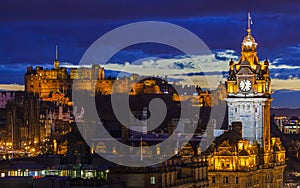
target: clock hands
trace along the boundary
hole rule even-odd
[[[244,86],[242,90],[246,90],[246,84],[244,84]]]
[[[240,90],[243,91],[249,91],[251,88],[251,82],[248,80],[244,80],[240,82]]]

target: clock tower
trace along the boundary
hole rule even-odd
[[[285,150],[279,138],[274,137],[270,139],[270,105],[272,100],[271,95],[269,72],[269,64],[267,60],[260,62],[257,56],[257,44],[251,33],[250,23],[251,19],[248,13],[248,27],[247,34],[241,44],[241,58],[235,63],[232,59],[229,63],[229,74],[226,83],[226,87],[228,112],[228,125],[229,129],[215,139],[213,144],[204,152],[208,158],[208,171],[209,187],[213,188],[226,187],[244,188],[245,187],[264,187],[268,188],[273,187],[284,188],[283,174],[285,166]]]
[[[253,143],[257,142],[264,153],[270,153],[270,105],[272,100],[271,93],[269,71],[269,64],[268,60],[261,62],[258,60],[257,51],[257,44],[251,33],[250,23],[251,21],[250,15],[248,15],[248,25],[247,34],[244,39],[241,46],[241,56],[238,62],[230,61],[229,64],[229,75],[226,82],[227,96],[226,100],[228,107],[228,119],[229,129],[231,129],[232,122],[242,122],[242,135],[243,139],[246,139]]]

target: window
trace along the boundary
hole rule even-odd
[[[228,184],[229,183],[229,179],[228,176],[224,176],[226,177],[223,177],[223,182],[224,184]]]
[[[237,177],[235,177],[235,183],[238,184],[239,182],[239,178]]]
[[[155,177],[153,176],[151,177],[150,178],[150,184],[154,185],[155,183]]]
[[[217,182],[215,180],[215,176],[212,176],[212,183],[213,183]]]
[[[230,166],[230,161],[228,160],[226,160],[226,167],[229,168]]]

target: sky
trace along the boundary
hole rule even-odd
[[[78,64],[85,51],[96,40],[107,32],[129,23],[141,21],[161,21],[176,24],[191,31],[203,40],[212,51],[214,55],[209,57],[212,61],[219,61],[222,71],[227,71],[228,62],[232,57],[235,61],[239,58],[241,42],[246,34],[247,22],[247,12],[250,11],[253,22],[252,33],[258,44],[258,55],[261,61],[267,58],[270,60],[271,76],[273,80],[275,92],[274,96],[281,100],[274,100],[273,105],[287,107],[300,107],[300,103],[297,99],[300,91],[299,85],[300,71],[300,2],[296,0],[251,1],[223,0],[188,0],[184,1],[174,0],[154,0],[150,1],[132,0],[128,1],[116,0],[103,1],[99,0],[13,0],[1,2],[0,10],[0,84],[22,84],[27,65],[40,65],[52,68],[52,63],[55,56],[55,45],[59,45],[59,58],[62,64],[66,65],[73,64]],[[166,46],[149,44],[151,45],[138,45],[122,50],[111,59],[106,68],[115,69],[121,68],[139,59],[145,59],[141,64],[161,63],[161,60],[151,61],[146,57],[163,57],[170,60],[164,61],[165,65],[174,67],[174,58],[178,63],[184,59],[179,52]],[[287,94],[294,96],[293,100],[283,97]],[[186,68],[187,64],[180,64],[180,68]],[[189,73],[196,72],[191,69]]]

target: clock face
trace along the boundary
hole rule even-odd
[[[251,81],[246,79],[244,80],[242,80],[239,85],[240,90],[246,92],[250,91],[252,86]]]

